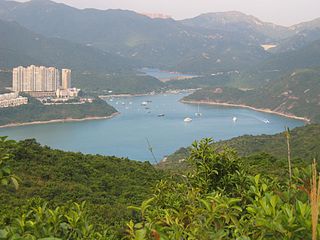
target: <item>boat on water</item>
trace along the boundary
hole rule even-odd
[[[148,104],[148,102],[144,101],[140,104],[143,106],[147,106]]]
[[[158,114],[158,117],[164,117],[166,115],[164,114]]]
[[[232,119],[234,123],[237,122],[238,118],[237,120],[237,117],[233,117],[233,119]]]
[[[269,124],[271,122],[268,120],[263,120],[264,123]]]
[[[202,112],[201,114],[199,107],[199,103],[198,105],[198,110],[195,114],[196,117],[201,117],[202,116]]]
[[[187,117],[187,118],[184,119],[184,122],[189,123],[187,122],[192,122],[192,118]]]

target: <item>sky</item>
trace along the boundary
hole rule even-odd
[[[320,17],[320,0],[53,0],[57,2],[62,2],[68,5],[80,8],[117,9],[124,9],[133,10],[140,13],[160,13],[169,15],[176,19],[182,19],[194,17],[203,13],[212,12],[231,11],[236,10],[248,14],[253,15],[264,21],[271,22],[282,25],[288,26]],[[24,3],[27,0],[17,0]]]

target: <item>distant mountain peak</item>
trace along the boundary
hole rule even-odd
[[[261,25],[265,24],[264,22],[255,17],[251,15],[248,15],[244,13],[237,11],[228,11],[224,12],[214,12],[202,14],[195,18],[195,19],[200,18],[205,18],[205,19],[213,21],[213,22],[225,24],[232,23],[239,23],[243,22],[250,23],[248,22],[253,23],[257,25]]]

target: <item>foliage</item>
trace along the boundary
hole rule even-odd
[[[157,186],[154,192],[154,196],[142,203],[141,207],[134,207],[141,215],[143,221],[136,224],[132,221],[128,223],[128,239],[210,239],[301,239],[311,239],[312,230],[310,196],[311,187],[309,183],[311,173],[310,168],[294,170],[293,182],[289,181],[280,181],[275,178],[270,178],[259,175],[250,175],[238,161],[237,157],[228,150],[218,153],[208,140],[203,140],[193,145],[189,159],[194,167],[192,172],[187,176],[181,175],[179,181],[173,180],[162,181]],[[237,170],[229,167],[236,164]],[[316,230],[320,233],[319,223]],[[225,163],[226,169],[220,163]],[[230,188],[230,178],[233,183]],[[221,178],[217,180],[219,173]]]
[[[11,168],[22,180],[19,191],[13,191],[9,188],[0,188],[0,228],[7,225],[12,225],[17,217],[21,217],[22,209],[27,213],[30,209],[28,201],[36,197],[40,198],[50,206],[50,209],[54,209],[58,206],[62,207],[68,202],[81,202],[86,201],[88,215],[90,216],[90,222],[96,226],[101,226],[100,229],[111,228],[115,235],[121,235],[123,230],[124,223],[131,218],[136,219],[140,218],[127,209],[130,204],[138,205],[146,198],[151,195],[151,189],[157,181],[164,177],[164,173],[155,169],[149,162],[143,162],[131,161],[127,159],[122,159],[115,157],[106,157],[99,155],[87,155],[79,153],[65,152],[58,150],[54,150],[47,147],[43,147],[34,140],[26,140],[10,145],[6,142],[0,142],[1,149],[6,149],[12,156],[7,162]],[[40,204],[32,204],[32,207],[41,206],[43,202]]]
[[[8,151],[8,146],[12,146],[14,143],[13,141],[9,141],[5,138],[7,137],[0,137],[0,185],[5,186],[9,185],[11,182],[17,190],[19,186],[19,178],[15,175],[13,174],[12,169],[8,166],[7,162],[9,161],[12,156]]]
[[[284,178],[283,171],[288,168],[287,165],[287,148],[285,132],[273,135],[262,135],[256,136],[248,135],[237,137],[232,139],[213,143],[214,147],[218,150],[223,150],[226,146],[230,148],[235,149],[244,164],[251,174],[258,174],[265,171],[270,176],[275,176],[279,178]],[[312,163],[313,159],[320,156],[320,148],[319,144],[320,138],[320,124],[312,124],[296,128],[290,131],[291,136],[290,141],[293,166],[303,168]],[[178,149],[174,154],[169,156],[165,162],[161,162],[156,168],[177,172],[186,172],[190,167],[187,161],[182,160],[189,158],[191,149],[190,147]]]
[[[82,239],[84,240],[112,239],[107,236],[107,231],[103,233],[97,232],[94,225],[90,224],[88,219],[88,215],[85,209],[85,201],[81,204],[73,203],[66,206],[58,207],[50,209],[45,202],[42,206],[33,207],[28,211],[21,214],[19,218],[15,219],[11,225],[0,231],[0,239],[23,239],[25,240],[48,239],[56,240],[61,239]]]

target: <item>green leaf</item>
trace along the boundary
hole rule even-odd
[[[0,239],[6,239],[8,234],[8,232],[6,230],[2,229],[0,229]]]
[[[14,177],[11,177],[11,180],[16,190],[18,190],[19,186],[18,180]]]
[[[61,238],[49,237],[47,238],[42,238],[37,240],[63,240]]]

